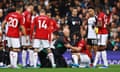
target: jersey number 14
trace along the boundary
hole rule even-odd
[[[39,29],[43,28],[46,29],[47,29],[47,27],[46,20],[41,21],[41,20],[38,21],[39,25]]]

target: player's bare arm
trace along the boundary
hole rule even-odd
[[[98,21],[97,25],[98,29],[100,27],[102,27],[102,21]]]
[[[2,34],[3,29],[4,29],[7,22],[5,19],[2,23],[1,32]]]
[[[26,28],[22,25],[21,24],[21,29],[26,38],[27,42],[28,40],[27,35],[25,29]]]
[[[74,51],[75,51],[79,52],[81,49],[81,47],[73,47],[72,45],[71,49]]]
[[[74,51],[80,51],[81,49],[81,47],[76,47],[69,44],[65,44],[66,47],[72,49]]]
[[[7,22],[6,21],[5,19],[2,23],[2,28],[3,30]]]

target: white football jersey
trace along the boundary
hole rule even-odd
[[[96,37],[97,37],[94,29],[93,26],[95,26],[96,22],[96,17],[90,17],[88,20],[88,34],[87,38],[90,39],[96,39]]]

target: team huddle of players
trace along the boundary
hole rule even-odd
[[[48,48],[48,52],[49,50],[51,40],[52,32],[58,28],[56,22],[45,15],[45,10],[41,10],[40,12],[40,16],[35,17],[32,21],[31,14],[33,10],[33,6],[32,4],[28,4],[26,8],[26,11],[23,12],[23,7],[21,6],[17,6],[16,8],[16,12],[12,12],[7,15],[4,20],[2,24],[2,29],[0,30],[4,30],[4,29],[6,25],[8,29],[6,33],[7,39],[8,47],[11,48],[10,53],[10,63],[11,67],[15,68],[19,67],[17,65],[18,53],[20,50],[21,44],[22,46],[22,50],[23,48],[22,55],[22,59],[23,67],[26,66],[27,49],[29,48],[29,50],[30,58],[29,56],[30,61],[30,65],[36,67],[37,67],[37,63],[38,57],[37,53],[39,49],[39,48],[43,47],[41,48]],[[51,52],[47,55],[51,57],[52,56],[54,55]],[[53,64],[55,64],[53,60],[51,58],[52,62],[52,66],[56,66]],[[31,40],[33,41],[31,46]],[[34,47],[34,51],[33,49]]]
[[[105,48],[108,34],[106,26],[107,26],[108,22],[106,18],[106,16],[100,9],[100,13],[98,15],[97,20],[94,13],[94,9],[93,8],[89,8],[89,12],[90,16],[88,20],[88,29],[87,42],[89,43],[86,43],[86,39],[84,37],[84,30],[81,34],[81,37],[76,46],[72,46],[69,42],[69,27],[65,25],[62,30],[63,36],[61,33],[61,37],[58,38],[55,43],[55,48],[57,48],[55,51],[55,56],[56,56],[54,59],[54,55],[50,48],[53,46],[52,42],[53,42],[52,38],[54,38],[53,35],[53,31],[55,34],[56,35],[60,35],[56,33],[54,31],[59,30],[58,29],[59,27],[57,24],[53,19],[48,16],[46,16],[46,13],[44,9],[41,10],[39,15],[37,16],[32,20],[31,13],[33,11],[33,7],[32,4],[28,4],[25,11],[23,13],[23,10],[22,6],[16,6],[16,12],[12,12],[7,15],[2,23],[2,28],[0,29],[2,30],[6,29],[5,28],[6,25],[8,28],[6,35],[8,43],[8,47],[11,48],[10,53],[10,67],[15,68],[17,68],[18,54],[19,51],[22,45],[22,59],[23,67],[27,66],[26,65],[27,49],[29,52],[30,67],[31,66],[33,66],[35,68],[37,67],[38,53],[40,51],[45,47],[48,53],[48,55],[47,56],[51,63],[52,68],[53,67],[56,67],[56,65],[55,58],[58,58],[62,54],[67,50],[65,49],[70,49],[72,53],[73,64],[71,65],[75,66],[80,66],[85,65],[85,67],[90,65],[91,63],[91,55],[89,51],[91,50],[89,50],[92,44],[93,47],[94,45],[94,49],[96,49],[96,47],[100,47],[95,50],[95,59],[93,63],[93,66],[96,67],[96,65],[100,56],[101,53],[104,63],[104,67],[108,67],[108,63],[107,61]],[[96,33],[95,30],[97,26],[98,31],[96,35]],[[62,48],[60,44],[64,44]],[[60,47],[61,48],[63,51],[60,50]],[[79,60],[81,64],[79,65]],[[88,47],[85,46],[88,44]],[[2,32],[1,30],[1,34],[2,34]],[[60,43],[59,46],[58,43]],[[58,54],[61,53],[60,55]],[[96,23],[97,21],[97,25]],[[49,16],[49,13],[48,14]]]

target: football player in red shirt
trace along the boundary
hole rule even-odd
[[[76,46],[71,47],[72,51],[72,57],[74,64],[79,65],[79,62],[80,62],[80,66],[78,67],[85,67],[90,65],[91,61],[90,62],[91,54],[88,49],[86,45],[87,45],[86,40],[85,42],[84,33],[87,31],[85,31],[81,33],[81,39],[77,42]],[[85,63],[87,64],[84,64]],[[79,61],[79,60],[80,60],[80,61]]]
[[[52,34],[53,32],[58,30],[59,29],[59,25],[57,23],[53,18],[52,20],[51,13],[52,12],[47,12],[47,16],[49,17],[50,23],[49,22],[50,26],[49,29],[50,35],[50,39],[49,40],[51,44],[52,38]]]
[[[51,13],[52,12],[47,12],[46,14],[49,18],[49,42],[50,48],[48,48],[48,57],[51,62],[53,68],[54,66],[55,68],[55,63],[53,54],[51,50],[51,48],[55,48],[54,45],[55,40],[54,42],[53,39],[53,32],[58,30],[59,28],[58,24],[57,23],[53,18],[52,20]]]
[[[24,35],[21,36],[21,44],[23,49],[22,52],[22,59],[23,67],[26,67],[26,61],[27,53],[27,49],[29,52],[29,56],[30,66],[33,66],[33,57],[32,59],[33,55],[32,57],[33,50],[31,49],[28,50],[29,47],[30,49],[30,32],[31,22],[32,18],[31,17],[33,9],[33,5],[32,4],[28,4],[26,8],[26,9],[22,14],[24,18],[25,24],[24,22],[25,32],[26,30],[28,40],[27,41]]]
[[[43,8],[40,12],[40,16],[36,17],[33,22],[31,28],[31,33],[33,33],[33,31],[35,31],[35,34],[33,40],[34,56],[34,67],[36,67],[38,53],[37,53],[40,47],[40,51],[41,50],[44,48],[50,48],[49,41],[49,34],[50,36],[49,30],[50,24],[49,26],[50,21],[48,17],[47,18],[46,13],[44,9]],[[53,54],[49,55],[51,56],[52,55],[53,57]],[[36,27],[35,30],[34,29],[34,27]]]
[[[101,5],[98,9],[98,23],[97,21],[98,25],[97,24],[98,28],[98,37],[97,35],[98,41],[98,50],[97,48],[98,52],[97,50],[95,58],[93,65],[95,68],[96,66],[96,65],[100,56],[100,54],[102,54],[102,58],[104,62],[104,66],[99,68],[107,68],[108,66],[107,56],[106,51],[106,47],[107,43],[108,35],[107,25],[109,24],[107,19],[108,19],[106,15],[103,11]]]
[[[7,33],[8,41],[8,47],[12,47],[12,50],[10,52],[10,61],[11,65],[13,68],[17,68],[17,65],[18,53],[20,46],[20,39],[19,41],[20,34],[19,36],[20,29],[20,27],[22,32],[25,36],[26,38],[26,34],[25,29],[23,25],[24,23],[22,14],[21,14],[23,10],[23,7],[21,6],[16,6],[16,12],[9,13],[6,17],[2,24],[2,31],[7,23],[8,27],[8,31]]]

